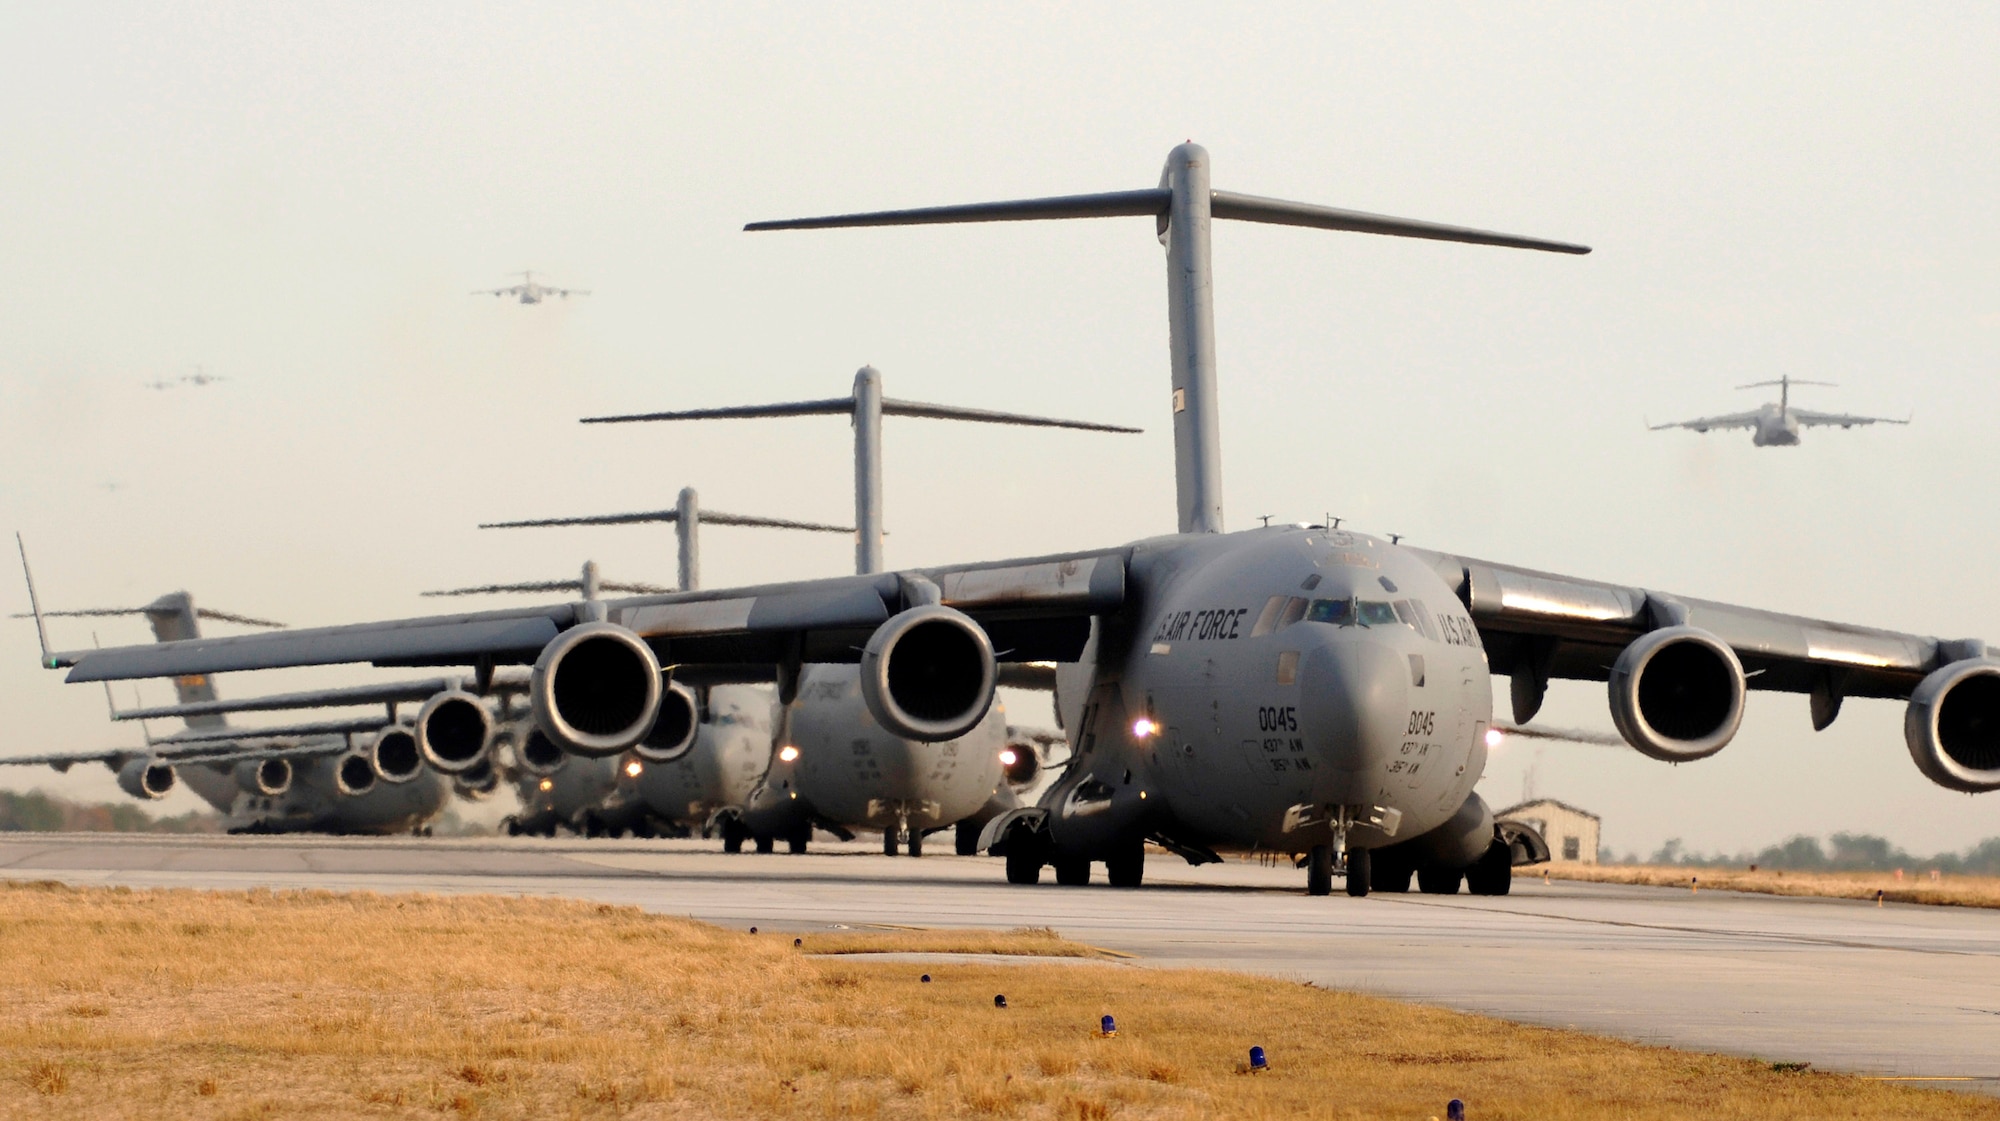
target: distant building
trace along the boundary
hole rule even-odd
[[[1512,806],[1495,814],[1496,819],[1516,821],[1531,826],[1547,841],[1553,862],[1597,864],[1600,841],[1600,817],[1554,799],[1538,799]]]

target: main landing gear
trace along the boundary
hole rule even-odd
[[[1039,883],[1044,865],[1053,865],[1057,884],[1065,886],[1087,886],[1091,881],[1093,860],[1086,856],[1053,853],[1045,834],[1017,829],[1006,838],[1004,855],[1007,879],[1010,884],[1030,885]],[[1136,888],[1143,884],[1146,842],[1139,836],[1118,843],[1103,857],[1109,885],[1120,888]]]
[[[1333,843],[1313,846],[1309,851],[1306,862],[1308,896],[1331,896],[1336,863],[1345,863],[1345,891],[1349,896],[1362,897],[1368,895],[1371,884],[1371,866],[1370,851],[1365,849],[1346,849],[1344,862],[1338,861]]]

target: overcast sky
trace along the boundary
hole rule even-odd
[[[838,418],[584,428],[580,415],[839,395],[872,362],[894,396],[1144,425],[1137,438],[890,419],[886,444],[891,566],[1112,545],[1174,528],[1162,251],[1144,220],[746,235],[746,220],[1153,185],[1173,144],[1200,140],[1222,188],[1587,243],[1588,258],[1218,223],[1214,256],[1228,524],[1336,516],[1428,547],[1709,598],[1930,634],[2000,636],[1996,355],[2000,357],[2000,9],[1989,5],[1658,5],[1132,6],[612,5],[484,3],[472,5],[12,5],[0,13],[0,401],[0,526],[24,531],[48,607],[133,605],[178,587],[221,609],[312,625],[424,612],[423,588],[566,576],[593,556],[611,577],[672,582],[671,527],[479,532],[480,520],[663,507],[688,484],[714,509],[817,520],[851,517],[850,431]],[[1946,793],[1919,777],[1901,742],[1902,705],[1855,700],[1829,732],[1812,734],[1804,697],[1754,694],[1738,740],[1713,760],[1676,768],[1611,748],[1507,746],[1480,788],[1497,805],[1533,789],[1602,813],[1610,846],[1732,848],[1838,829],[1872,830],[1926,852],[2000,833],[2000,801]],[[137,742],[102,719],[103,695],[35,669],[32,627],[12,622],[0,682],[14,752]],[[1732,386],[1786,374],[1841,383],[1799,392],[1807,407],[1906,416],[1911,427],[1809,432],[1799,448],[1753,449],[1746,434],[1647,433],[1643,423],[1748,409],[1765,398]],[[850,571],[848,539],[714,527],[703,542],[710,585]],[[528,267],[594,295],[535,308],[467,295]],[[1602,685],[1556,684],[1542,720],[1608,729]],[[223,678],[226,694],[371,676],[348,671]],[[7,774],[0,781],[112,797],[108,775]],[[147,639],[142,620],[97,625],[107,645]],[[146,389],[200,368],[229,379],[205,388]],[[88,645],[91,625],[67,622],[56,644]],[[1015,697],[1014,720],[1046,719],[1033,698]]]

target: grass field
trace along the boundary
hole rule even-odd
[[[1874,900],[1881,891],[1884,901],[1989,908],[2000,907],[2000,877],[1944,875],[1934,882],[1923,872],[1908,873],[1900,880],[1892,873],[1858,872],[1803,872],[1720,867],[1554,864],[1534,869],[1547,871],[1551,878],[1599,882],[1681,887],[1691,890],[1721,890],[1793,896],[1812,896]]]
[[[1655,1048],[1222,972],[1156,970],[1115,963],[988,964],[869,961],[866,949],[1092,955],[1041,930],[1005,934],[920,931],[822,935],[750,934],[616,907],[558,900],[353,894],[145,892],[21,884],[0,890],[0,1117],[15,1118],[637,1117],[658,1118],[1435,1118],[1458,1096],[1476,1120],[2000,1117],[2000,1101]],[[1269,1050],[1269,1074],[1237,1073],[1251,1044]],[[1117,1038],[1095,1035],[1102,1013],[1118,1017]]]

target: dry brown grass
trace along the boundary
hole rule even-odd
[[[884,926],[817,933],[797,939],[808,953],[831,955],[859,955],[885,953],[934,953],[1077,958],[1120,958],[1128,956],[1062,938],[1050,928],[1018,928],[1009,931],[949,930]]]
[[[2000,908],[2000,877],[1943,875],[1934,883],[1924,871],[1907,871],[1900,881],[1893,873],[1847,872],[1810,872],[1722,867],[1680,867],[1674,866],[1553,864],[1545,867],[1550,878],[1595,882],[1678,887],[1690,890],[1722,890],[1790,896],[1807,896],[1875,900],[1879,891],[1885,901],[1971,907]]]
[[[1999,1101],[1629,1044],[1229,973],[1141,969],[1117,965],[917,965],[801,953],[787,935],[751,935],[622,908],[550,899],[140,891],[0,886],[0,1002],[0,1117],[88,1117],[887,1118],[1432,1118],[1455,1095],[1480,1119],[2000,1117]],[[1047,944],[1048,935],[929,934],[930,949],[990,949],[995,937]],[[1235,1073],[1251,1043],[1270,1049],[1273,1072],[1255,1077]],[[1101,1040],[1093,1032],[1102,1012],[1118,1016],[1120,1036]]]

